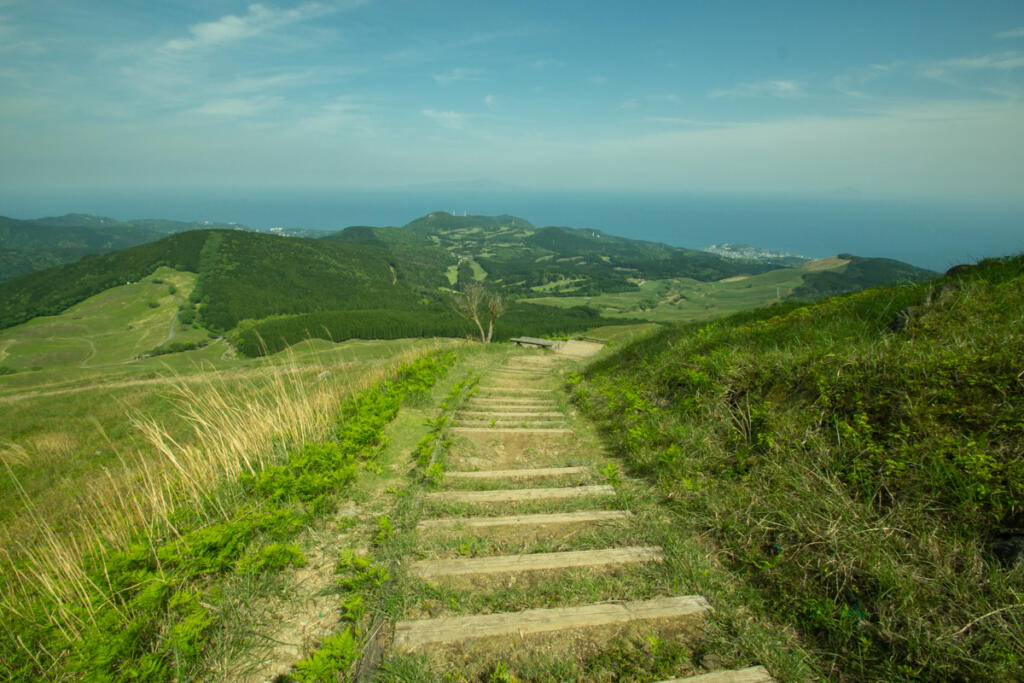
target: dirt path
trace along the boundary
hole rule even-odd
[[[175,311],[171,318],[170,327],[167,337],[156,346],[159,347],[171,342],[175,337],[177,332],[178,314],[178,308],[181,303],[181,299],[175,295],[174,299],[175,303]]]
[[[559,376],[569,367],[600,350],[601,345],[570,341],[555,354],[515,355],[480,380],[478,393],[457,411],[451,429],[455,443],[449,455],[442,489],[425,494],[415,556],[406,563],[408,608],[394,623],[383,666],[371,680],[450,680],[588,680],[604,667],[617,677],[627,665],[614,660],[645,649],[684,650],[699,640],[702,624],[711,607],[703,597],[672,589],[670,551],[657,544],[632,510],[630,485],[614,472],[586,425],[567,407]],[[666,656],[654,652],[647,680],[700,675],[685,679],[707,683],[772,681],[766,670],[759,666],[724,670],[716,660],[665,663]]]

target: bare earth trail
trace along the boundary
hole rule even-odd
[[[509,355],[501,366],[481,377],[477,391],[455,414],[451,429],[454,440],[441,489],[424,495],[425,511],[417,526],[419,548],[405,565],[412,589],[427,597],[392,624],[390,643],[384,649],[382,670],[365,680],[431,680],[432,673],[446,680],[500,680],[495,671],[522,677],[535,659],[572,661],[584,669],[612,642],[668,643],[697,640],[712,606],[702,596],[666,590],[673,582],[659,577],[666,560],[666,548],[646,542],[616,480],[597,465],[608,460],[597,456],[593,430],[567,406],[561,374],[600,350],[601,344],[568,342],[557,351]],[[763,666],[723,669],[710,658],[698,666],[682,664],[663,680],[761,683],[773,680]],[[420,675],[387,677],[401,662],[413,662]],[[550,680],[533,672],[529,680]],[[591,431],[588,439],[579,430]]]

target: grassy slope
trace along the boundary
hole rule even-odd
[[[195,274],[163,267],[135,284],[111,288],[57,315],[36,318],[23,325],[0,332],[0,365],[19,370],[35,367],[67,366],[90,367],[126,362],[153,349],[168,337],[180,300],[191,292],[196,280]],[[207,338],[206,331],[184,330],[176,324],[174,341],[196,341]]]
[[[4,606],[16,605],[0,641],[2,672],[20,680],[79,674],[91,679],[144,680],[193,679],[188,670],[214,629],[225,627],[238,606],[225,604],[219,581],[237,576],[248,583],[281,569],[305,564],[300,550],[279,543],[291,540],[303,525],[331,512],[345,483],[358,474],[355,459],[370,460],[378,448],[379,427],[405,392],[413,392],[440,367],[436,360],[395,373],[397,363],[423,354],[423,346],[395,356],[385,353],[392,345],[374,345],[369,354],[356,351],[366,365],[338,356],[311,365],[293,360],[262,363],[266,375],[285,372],[284,381],[252,376],[237,387],[227,383],[182,401],[181,410],[196,409],[194,425],[201,442],[184,447],[171,443],[177,469],[154,462],[123,481],[117,495],[101,488],[88,493],[106,496],[107,519],[97,520],[82,514],[84,536],[102,534],[107,522],[122,527],[98,553],[104,563],[102,569],[68,541],[65,529],[56,528],[52,546],[37,553],[24,553],[34,541],[25,532],[3,547],[14,549],[1,573]],[[47,577],[47,582],[16,580],[15,572]],[[319,377],[323,362],[333,369],[330,378]],[[247,465],[262,471],[258,479],[246,476]],[[139,539],[122,555],[112,551]],[[66,659],[61,651],[69,645],[73,656]],[[140,503],[154,511],[131,510]],[[166,443],[166,429],[154,427]]]
[[[197,275],[162,267],[136,284],[114,287],[88,299],[55,316],[38,318],[0,332],[0,366],[17,372],[0,376],[0,457],[13,468],[28,493],[49,518],[59,519],[75,501],[75,492],[102,485],[103,467],[117,467],[119,458],[139,449],[138,435],[128,419],[133,413],[154,416],[165,422],[176,439],[188,444],[190,427],[181,417],[174,386],[239,385],[250,383],[290,357],[314,375],[325,367],[345,363],[355,371],[426,341],[353,342],[337,345],[319,341],[300,342],[287,353],[258,360],[238,360],[222,340],[192,351],[135,360],[135,356],[151,350],[167,338],[180,300],[188,297]],[[23,512],[8,478],[0,478],[0,519],[9,520]],[[175,342],[209,341],[207,330],[175,323]]]
[[[187,222],[153,219],[146,219],[123,222],[114,219],[83,214],[69,214],[65,216],[25,220],[18,220],[0,216],[0,282],[22,274],[73,262],[89,254],[110,252],[158,240],[167,234],[202,229],[249,229],[232,224]]]
[[[675,278],[646,281],[635,291],[602,294],[595,296],[557,296],[528,298],[523,300],[553,306],[593,305],[605,316],[641,318],[657,322],[686,322],[712,319],[753,309],[792,297],[810,299],[906,280],[917,281],[931,277],[933,273],[891,260],[851,257],[847,259],[831,258],[809,262],[798,268],[785,268],[752,275],[731,277],[713,282],[702,282],[687,278]],[[547,286],[532,288],[539,293],[558,287],[557,282]]]
[[[728,278],[724,281],[702,282],[686,278],[646,281],[637,291],[606,294],[589,297],[570,296],[529,298],[524,301],[555,306],[569,306],[588,305],[597,307],[605,316],[642,318],[658,322],[678,322],[710,319],[770,304],[780,296],[785,298],[803,283],[804,272],[799,269],[781,269],[738,279]]]
[[[578,398],[589,414],[601,420],[609,437],[637,475],[649,477],[680,508],[680,535],[702,534],[716,540],[727,563],[771,604],[775,617],[793,624],[815,649],[816,664],[824,676],[840,680],[1018,680],[1024,660],[1024,619],[1019,592],[1024,566],[1004,563],[1008,537],[1024,525],[1024,385],[1020,381],[1024,344],[1019,312],[1024,309],[1024,258],[978,266],[966,279],[871,290],[809,306],[787,305],[714,323],[673,327],[637,343],[593,366],[579,385]],[[887,329],[901,308],[917,305],[909,328],[896,334]]]

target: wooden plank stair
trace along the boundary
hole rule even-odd
[[[712,609],[701,595],[680,595],[642,600],[616,600],[592,604],[484,614],[446,616],[398,621],[394,628],[393,649],[402,653],[449,645],[464,647],[481,640],[498,638],[520,642],[529,635],[583,631],[638,622],[657,624],[702,618]],[[452,577],[615,566],[665,560],[664,549],[654,546],[628,546],[581,550],[422,560],[409,565],[409,574],[430,581]],[[500,439],[502,434],[573,434],[571,429],[561,426],[565,417],[554,399],[554,390],[538,387],[481,386],[456,414],[452,432],[490,432]],[[511,534],[518,528],[550,528],[555,535],[562,536],[562,526],[630,521],[629,511],[592,509],[567,512],[421,519],[416,528],[422,532],[504,529]],[[614,496],[617,489],[607,484],[563,487],[519,487],[506,489],[433,491],[424,495],[427,502],[510,504]],[[525,483],[530,480],[566,476],[584,477],[593,470],[585,466],[539,466],[527,468],[445,472],[445,479],[456,481],[502,480]],[[711,672],[663,683],[769,683],[773,679],[762,666],[739,670]],[[513,360],[492,374],[492,379],[547,379],[554,363],[543,357]],[[527,423],[529,427],[508,427],[510,422]]]

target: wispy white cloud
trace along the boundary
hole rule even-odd
[[[738,125],[730,122],[710,121],[704,121],[680,117],[656,116],[652,116],[645,119],[651,122],[668,125],[683,126],[716,127]]]
[[[495,108],[497,101],[496,97],[492,94],[487,94],[483,99],[483,104],[489,108]]]
[[[281,73],[269,76],[249,77],[240,78],[224,85],[225,90],[235,93],[262,92],[297,86],[309,82],[313,76],[311,71]]]
[[[942,79],[958,73],[983,70],[1006,71],[1024,68],[1024,54],[1014,51],[1006,51],[1001,53],[985,55],[977,57],[950,59],[932,63],[925,66],[922,72],[925,77],[935,79]]]
[[[767,80],[758,82],[746,83],[740,83],[733,87],[713,90],[708,96],[712,98],[739,97],[765,97],[788,98],[801,97],[805,95],[803,83],[790,80]]]
[[[439,84],[444,85],[460,81],[477,81],[482,79],[483,72],[479,69],[463,67],[457,67],[443,73],[433,75],[433,79]]]
[[[603,75],[593,75],[588,78],[587,81],[592,84],[599,85],[604,85],[608,83],[608,78]]]
[[[183,52],[222,45],[260,36],[276,29],[300,22],[306,21],[338,11],[341,7],[335,4],[326,4],[318,2],[308,2],[292,8],[279,9],[256,3],[249,5],[245,14],[238,15],[229,14],[213,21],[194,24],[189,27],[189,36],[170,40],[163,45],[164,49],[171,52]]]
[[[238,118],[254,116],[273,106],[275,102],[262,98],[251,99],[239,98],[225,98],[208,101],[193,109],[193,113],[210,116]]]
[[[677,95],[672,93],[659,93],[638,98],[632,97],[622,101],[619,105],[619,109],[630,110],[637,110],[643,108],[673,107],[681,102],[681,98]]]
[[[1024,38],[1024,26],[997,33],[995,38],[1004,39]]]
[[[453,111],[440,111],[432,109],[423,109],[420,113],[446,128],[456,130],[463,128],[468,115],[466,114]]]
[[[357,131],[371,137],[376,134],[372,121],[371,111],[373,106],[366,98],[354,96],[341,96],[324,105],[316,112],[301,119],[298,124],[299,129],[319,133],[334,133],[346,131]]]
[[[45,52],[42,42],[32,39],[25,39],[21,37],[18,27],[7,17],[0,15],[0,54],[6,53],[10,54],[39,55]]]
[[[543,70],[549,68],[557,68],[564,67],[565,63],[557,59],[549,58],[536,59],[532,64],[532,67],[539,70]]]
[[[861,98],[869,97],[868,89],[871,84],[885,75],[894,73],[906,67],[905,63],[897,61],[884,64],[874,64],[863,67],[855,67],[835,76],[832,81],[833,88],[841,94]]]

